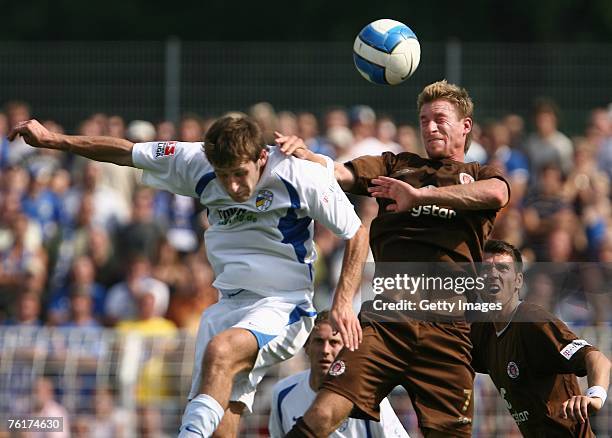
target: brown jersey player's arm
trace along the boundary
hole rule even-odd
[[[381,176],[372,180],[373,187],[367,188],[372,196],[391,199],[396,202],[386,207],[390,211],[403,211],[423,205],[435,204],[435,205],[465,210],[477,210],[498,209],[506,205],[509,199],[508,185],[500,179],[494,178],[478,181],[468,184],[464,184],[441,187],[434,187],[423,189],[417,189],[409,184],[402,181],[384,176]]]
[[[9,134],[9,140],[13,140],[20,134],[26,143],[34,147],[52,149],[71,152],[96,161],[103,161],[125,166],[134,166],[132,159],[132,153],[133,143],[128,140],[104,136],[80,136],[64,135],[50,132],[36,120],[30,120],[21,122],[14,126]]]
[[[584,424],[588,415],[599,411],[602,407],[607,396],[607,392],[609,384],[611,364],[609,360],[604,354],[597,350],[591,350],[584,356],[585,366],[587,373],[587,379],[589,388],[586,395],[577,395],[572,397],[564,402],[561,407],[561,415],[564,419],[569,417]]]

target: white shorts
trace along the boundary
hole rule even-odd
[[[243,403],[251,413],[256,388],[270,367],[294,356],[304,345],[313,327],[316,313],[311,300],[303,298],[308,294],[291,294],[298,298],[278,297],[264,297],[248,291],[244,291],[233,297],[223,296],[219,302],[206,309],[202,314],[196,340],[195,359],[191,390],[189,394],[189,401],[198,395],[202,376],[202,362],[208,344],[214,336],[230,328],[243,328],[250,331],[257,339],[259,350],[254,366],[250,371],[238,374],[234,380],[230,401],[238,401]]]

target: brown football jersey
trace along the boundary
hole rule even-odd
[[[416,207],[407,212],[391,213],[384,210],[391,201],[384,199],[378,199],[379,207],[378,217],[372,222],[370,233],[370,241],[375,261],[380,262],[438,261],[467,262],[477,262],[482,260],[482,249],[485,241],[492,230],[497,210],[458,210],[442,205],[427,205]],[[465,163],[448,159],[436,160],[426,159],[411,153],[394,154],[389,151],[380,156],[363,156],[345,164],[355,174],[355,183],[350,193],[361,195],[369,195],[367,189],[372,179],[381,176],[396,178],[408,183],[416,188],[441,187],[462,184],[493,178],[498,178],[507,183],[498,169],[488,166],[480,166],[477,162]]]
[[[595,349],[585,341],[580,339],[561,321],[537,305],[524,302],[519,305],[510,323],[500,332],[496,332],[494,325],[490,322],[472,323],[471,336],[473,345],[472,362],[475,371],[489,374],[521,432],[525,437],[593,437],[589,422],[582,424],[569,418],[565,420],[560,417],[560,412],[563,402],[575,395],[581,394],[576,376],[586,376],[585,355]]]

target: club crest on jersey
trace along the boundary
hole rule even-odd
[[[518,365],[514,362],[510,361],[507,365],[507,373],[510,378],[515,379],[519,376],[519,370]]]
[[[268,190],[260,190],[257,195],[255,204],[257,209],[260,211],[266,211],[270,206],[272,202],[274,196],[272,192]]]
[[[339,360],[333,362],[328,372],[330,376],[338,376],[344,373],[346,369],[346,366],[344,362],[345,361]]]
[[[459,179],[461,184],[467,184],[472,183],[475,181],[473,176],[463,172],[459,174]]]
[[[155,158],[159,158],[167,156],[171,156],[175,154],[176,145],[177,141],[171,141],[167,142],[159,142],[156,149]]]
[[[340,426],[336,431],[341,433],[346,431],[348,427],[348,419],[346,419]]]

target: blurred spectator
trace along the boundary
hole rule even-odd
[[[562,195],[563,180],[560,168],[554,165],[549,165],[541,169],[538,178],[538,184],[531,189],[525,200],[525,207],[523,213],[524,225],[527,238],[527,244],[532,247],[535,252],[538,261],[546,260],[546,255],[544,251],[545,242],[547,234],[552,231],[556,227],[561,215],[564,211],[568,211],[568,206]]]
[[[402,152],[399,148],[392,150],[386,145],[376,138],[376,115],[373,109],[368,106],[362,105],[351,108],[350,115],[351,128],[355,138],[355,144],[341,156],[337,159],[342,162],[347,161],[363,155],[381,155],[383,152],[391,150],[391,152]]]
[[[137,316],[133,319],[120,321],[117,325],[118,332],[134,332],[144,336],[149,336],[156,337],[157,341],[161,337],[170,336],[176,333],[176,327],[173,322],[163,317],[156,314],[156,293],[144,289],[139,294],[137,298]]]
[[[508,130],[510,135],[510,139],[508,145],[513,149],[522,151],[524,150],[525,134],[525,124],[524,120],[520,115],[514,114],[508,114],[502,118],[502,122]]]
[[[88,238],[88,249],[87,253],[91,258],[95,267],[96,281],[107,288],[118,282],[121,277],[121,272],[122,267],[119,262],[119,257],[115,255],[115,250],[111,240],[107,232],[100,228],[94,228],[89,231]]]
[[[155,140],[162,141],[172,141],[177,139],[176,127],[173,121],[164,120],[158,123],[156,127],[156,136]]]
[[[278,131],[283,134],[288,136],[293,135],[298,135],[298,125],[297,116],[293,112],[287,111],[283,111],[278,113]]]
[[[28,120],[31,118],[31,111],[30,106],[25,102],[16,100],[6,103],[5,108],[5,113],[7,117],[9,129],[20,122]],[[19,164],[29,156],[36,153],[36,149],[26,144],[22,137],[18,136],[13,142],[9,142],[8,151],[8,165],[14,165]]]
[[[348,127],[341,126],[333,127],[327,131],[327,138],[331,145],[334,149],[334,156],[338,157],[342,155],[353,146],[354,142],[354,138],[352,132]]]
[[[6,115],[2,112],[0,112],[0,169],[3,169],[8,166],[9,162],[9,147],[8,134],[10,130],[8,123],[8,119]]]
[[[420,141],[418,132],[412,125],[406,124],[400,124],[397,129],[397,141],[402,151],[407,152],[413,153],[421,156],[426,158],[426,152]]]
[[[65,285],[59,289],[52,292],[49,300],[48,309],[48,320],[51,325],[59,325],[69,322],[70,310],[74,311],[73,305],[75,296],[81,298],[77,304],[83,307],[84,296],[86,296],[88,301],[87,305],[91,306],[91,313],[101,320],[103,316],[106,293],[106,289],[101,285],[95,282],[95,268],[91,258],[85,255],[80,255],[73,261],[70,275]]]
[[[107,124],[108,135],[118,138],[127,138],[125,133],[126,129],[124,120],[121,116],[117,115],[113,115],[108,117]]]
[[[572,167],[573,151],[573,147],[569,138],[558,130],[558,123],[559,111],[555,103],[548,99],[540,99],[536,101],[534,114],[535,132],[529,135],[525,143],[525,151],[530,162],[532,172],[538,172],[542,167],[552,165],[559,166],[565,175],[569,173]]]
[[[46,268],[46,254],[41,247],[33,248],[29,248],[26,242],[26,235],[28,227],[28,220],[25,215],[18,213],[11,224],[11,228],[13,240],[11,245],[6,249],[0,253],[0,294],[4,303],[17,293],[27,291],[34,292],[40,294],[45,284],[47,275]]]
[[[154,263],[152,270],[153,277],[163,282],[169,286],[173,294],[179,289],[184,288],[186,283],[190,283],[189,272],[186,265],[179,254],[177,250],[168,240],[164,235],[158,242],[153,259]]]
[[[326,111],[325,118],[325,132],[328,134],[331,129],[338,127],[342,127],[349,128],[349,120],[347,112],[344,108],[331,108]]]
[[[67,320],[61,324],[60,324],[62,328],[96,328],[94,329],[101,328],[100,324],[94,316],[94,297],[92,294],[92,288],[84,285],[73,285],[70,292],[68,316]]]
[[[140,438],[169,438],[169,436],[163,432],[163,424],[161,411],[157,406],[144,405],[138,408],[138,433]]]
[[[108,323],[113,324],[117,322],[136,318],[138,314],[138,303],[140,295],[145,292],[151,293],[155,296],[154,305],[154,314],[159,317],[164,316],[168,308],[169,298],[169,291],[168,286],[164,283],[151,277],[151,266],[149,260],[143,257],[137,257],[129,262],[125,281],[117,284],[109,289],[105,302],[105,315]]]
[[[592,125],[596,126],[591,132],[588,138],[592,138],[596,135],[599,141],[596,145],[598,149],[597,155],[600,169],[607,174],[608,178],[612,181],[612,102],[606,112],[606,119],[604,119],[604,114],[600,111],[596,117],[596,121],[592,121]],[[606,132],[606,127],[605,120],[607,120],[607,135]],[[596,134],[593,133],[594,130]]]
[[[202,142],[203,140],[204,132],[201,118],[194,114],[188,114],[183,116],[180,122],[179,127],[179,140],[185,142]]]
[[[153,142],[156,138],[156,131],[155,126],[151,123],[147,121],[141,120],[134,120],[129,123],[125,134],[127,139],[135,143],[148,142]]]
[[[307,112],[302,112],[297,116],[298,132],[298,136],[302,138],[307,146],[315,153],[326,155],[332,158],[335,158],[335,151],[328,141],[319,135],[319,131],[318,122],[314,114]]]
[[[264,140],[268,145],[274,144],[275,138],[274,131],[277,130],[278,124],[278,120],[273,106],[267,102],[259,102],[249,108],[249,115],[254,118],[261,127]]]
[[[2,323],[5,325],[24,327],[37,327],[41,326],[41,303],[39,293],[25,291],[20,293],[17,301],[17,305],[14,313],[14,317],[10,317]]]
[[[190,334],[195,335],[197,331],[200,321],[202,312],[208,307],[218,301],[219,293],[212,285],[214,278],[214,273],[208,263],[204,263],[198,256],[193,255],[188,257],[185,264],[188,269],[186,277],[175,290],[171,297],[167,317],[179,327],[186,329]]]
[[[376,136],[389,150],[394,151],[399,151],[403,149],[397,142],[397,127],[395,123],[391,117],[387,116],[383,116],[378,118],[376,126]]]
[[[92,194],[94,210],[93,219],[94,225],[103,227],[108,231],[113,231],[118,225],[126,223],[129,218],[129,205],[117,191],[101,183],[103,168],[101,163],[88,160],[84,163],[82,179],[81,183],[72,187],[69,191],[64,200],[64,211],[68,220],[72,219],[74,222],[79,207],[81,198],[86,194]]]
[[[524,154],[520,151],[510,147],[510,132],[506,125],[496,121],[494,121],[485,125],[482,136],[482,143],[488,155],[488,164],[495,166],[503,170],[509,181],[512,195],[509,205],[520,205],[525,195],[527,189],[529,178],[529,164]]]
[[[55,399],[53,381],[47,377],[39,377],[34,384],[32,399],[33,408],[31,413],[33,416],[56,417],[63,417],[63,432],[37,432],[36,436],[41,438],[52,437],[66,438],[70,437],[70,418],[67,410],[59,403]]]
[[[94,438],[129,438],[133,421],[132,417],[128,411],[115,406],[115,402],[112,391],[107,387],[98,387],[95,392],[94,405],[94,416],[90,421],[90,436]]]
[[[118,228],[116,236],[116,245],[117,253],[124,262],[136,256],[145,256],[151,260],[153,259],[160,241],[165,234],[165,230],[154,217],[154,190],[148,187],[140,187],[134,194],[131,205],[132,209],[131,220]]]
[[[62,208],[61,201],[56,194],[49,189],[51,178],[51,174],[48,169],[44,168],[32,173],[28,190],[22,201],[23,212],[31,219],[37,222],[41,229],[44,243],[48,243],[57,237],[62,219]]]

